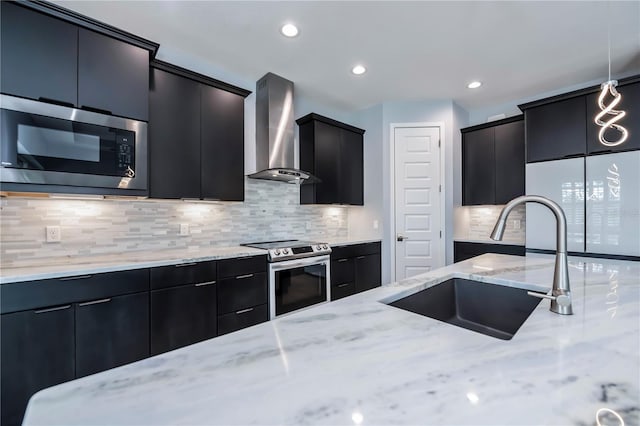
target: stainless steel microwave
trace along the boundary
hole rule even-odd
[[[105,188],[120,190],[147,190],[147,123],[93,112],[4,95],[0,95],[1,120],[0,125],[0,179],[1,183],[52,185],[68,187]]]

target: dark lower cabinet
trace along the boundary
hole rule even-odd
[[[381,257],[380,253],[366,255],[355,257],[355,290],[357,293],[375,288],[381,286]]]
[[[149,292],[135,294],[97,300],[77,304],[75,313],[76,317],[75,337],[76,347],[76,377],[80,377],[109,369],[145,358],[149,356]]]
[[[218,317],[218,335],[223,335],[254,325],[259,324],[268,320],[269,316],[268,304],[264,304],[257,306],[248,308],[222,315]]]
[[[464,242],[454,241],[454,262],[459,262],[465,260],[487,253],[492,253],[525,256],[525,247],[519,245],[497,244],[486,243]]]
[[[331,301],[338,300],[345,297],[380,286],[381,284],[381,242],[377,242],[333,247],[331,257]]]
[[[217,336],[216,283],[202,283],[151,291],[151,354],[155,355]]]
[[[0,372],[1,380],[0,399],[1,422],[3,426],[20,425],[29,399],[37,391],[75,378],[74,351],[74,310],[71,304],[50,308],[6,314],[0,316],[1,340],[1,357],[2,367]]]

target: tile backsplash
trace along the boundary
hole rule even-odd
[[[151,250],[174,249],[195,249],[213,246],[226,246],[258,241],[296,238],[305,239],[342,238],[348,235],[348,208],[336,206],[299,205],[299,186],[276,182],[245,179],[245,202],[204,203],[175,200],[95,200],[19,198],[2,198],[0,221],[0,258],[2,267],[52,264],[77,261],[85,257]],[[59,226],[61,230],[61,243],[45,243],[45,226]],[[179,236],[180,224],[188,224],[190,235]]]
[[[500,213],[503,207],[502,205],[486,205],[484,206],[457,206],[454,210],[454,239],[464,240],[483,241],[494,243],[489,237]],[[526,209],[524,204],[513,209],[509,215],[505,232],[502,242],[523,245],[525,244],[526,215]],[[513,225],[519,220],[519,228]]]

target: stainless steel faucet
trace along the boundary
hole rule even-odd
[[[534,292],[528,292],[529,295],[542,298],[551,299],[551,305],[550,310],[555,313],[566,315],[572,315],[571,297],[568,271],[567,254],[567,226],[565,214],[560,206],[552,200],[541,196],[533,195],[527,195],[515,198],[505,205],[501,212],[490,237],[494,240],[498,241],[502,240],[506,224],[506,220],[512,209],[521,204],[532,202],[544,205],[550,209],[556,218],[557,227],[556,228],[556,254],[552,293],[550,296]]]

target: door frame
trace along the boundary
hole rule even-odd
[[[441,191],[439,192],[440,212],[441,216],[440,225],[440,230],[442,233],[442,237],[438,246],[441,256],[439,267],[446,265],[446,238],[445,213],[445,195],[446,191],[445,180],[445,151],[446,147],[445,134],[445,122],[410,122],[408,123],[390,123],[390,184],[390,199],[392,203],[390,210],[390,228],[387,234],[390,242],[390,246],[391,268],[390,269],[392,282],[396,282],[396,209],[395,178],[395,151],[396,147],[395,130],[399,128],[412,128],[435,127],[439,128],[440,140],[440,154],[439,158]]]

